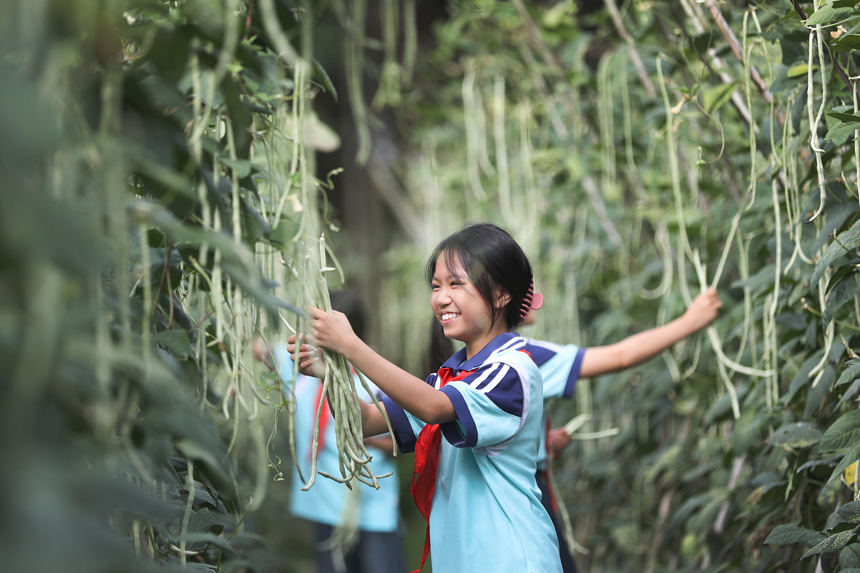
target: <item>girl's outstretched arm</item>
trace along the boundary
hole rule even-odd
[[[394,402],[424,422],[431,424],[449,422],[457,418],[453,405],[447,395],[433,388],[420,379],[403,370],[380,356],[362,341],[353,331],[345,315],[336,311],[333,315],[311,306],[307,311],[313,320],[311,333],[308,342],[341,354],[359,370],[369,378]],[[384,421],[374,405],[362,404],[362,419],[371,425],[364,431],[366,436],[376,435],[385,431]],[[374,434],[369,431],[375,427],[377,415],[382,422],[383,428]],[[304,362],[300,362],[301,368]]]
[[[682,316],[662,326],[638,333],[612,345],[587,348],[583,357],[580,373],[580,377],[592,377],[632,367],[655,356],[679,341],[709,325],[716,317],[722,305],[715,289],[709,289],[697,296]]]

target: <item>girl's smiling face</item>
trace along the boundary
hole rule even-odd
[[[493,326],[491,310],[474,285],[456,257],[451,257],[452,268],[449,268],[442,253],[437,259],[431,285],[431,307],[436,317],[442,325],[445,335],[449,338],[462,341],[466,344],[467,357],[471,357],[499,334],[507,331],[504,321],[498,320]],[[510,298],[504,294],[497,297],[496,305],[504,306]]]

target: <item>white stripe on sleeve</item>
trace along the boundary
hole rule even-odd
[[[469,383],[470,387],[475,389],[487,379],[494,371],[499,369],[501,363],[494,363],[491,367],[487,369],[483,372],[473,381]]]
[[[480,389],[481,392],[487,394],[493,390],[505,377],[510,369],[510,366],[504,364],[504,366],[499,373],[491,382],[487,384],[484,388]]]

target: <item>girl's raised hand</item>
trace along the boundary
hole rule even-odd
[[[709,325],[717,316],[722,304],[715,289],[710,288],[695,298],[683,316],[689,321],[692,331],[697,331]]]
[[[302,340],[302,336],[291,335],[288,339],[288,351],[294,358],[297,340],[302,342],[298,355],[300,372],[304,375],[323,379],[325,373],[325,363],[321,347],[341,354],[349,359],[348,353],[352,343],[360,340],[354,332],[345,315],[335,310],[333,315],[315,307],[308,307],[307,312],[311,319],[310,335]]]
[[[350,352],[360,340],[353,330],[347,318],[343,313],[336,311],[332,314],[314,307],[310,307],[306,310],[312,319],[311,330],[312,342],[321,347],[338,353],[349,359],[351,358]]]

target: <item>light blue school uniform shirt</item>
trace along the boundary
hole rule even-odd
[[[571,345],[562,345],[526,338],[526,349],[530,354],[540,370],[543,381],[543,389],[544,405],[553,398],[571,398],[580,375],[581,365],[586,349]],[[541,433],[541,441],[537,461],[537,470],[545,470],[547,457],[546,444],[546,431]],[[545,409],[542,418],[542,428],[546,426]]]
[[[553,573],[562,572],[556,535],[548,514],[540,502],[540,494],[535,481],[535,462],[542,432],[543,393],[540,372],[530,357],[524,352],[525,340],[516,333],[504,333],[494,339],[471,359],[466,360],[463,348],[443,365],[452,369],[455,375],[475,369],[460,381],[452,381],[440,390],[450,398],[459,419],[441,425],[442,435],[435,487],[429,522],[433,573]],[[414,451],[416,440],[425,423],[386,398],[385,403],[401,452]],[[438,374],[431,374],[426,382],[439,390]]]
[[[364,531],[385,532],[396,531],[398,527],[399,505],[399,486],[396,465],[390,451],[386,452],[371,446],[366,446],[372,457],[370,467],[376,476],[391,472],[395,474],[379,480],[379,490],[357,482],[355,486],[360,497],[359,528]],[[294,472],[291,487],[291,513],[307,520],[334,526],[342,524],[350,493],[345,485],[318,475],[313,486],[306,492],[300,490],[304,485],[298,476],[298,472]],[[300,465],[305,480],[310,478],[313,431],[316,419],[316,407],[322,382],[318,379],[299,375],[295,383],[295,416],[296,464]],[[340,477],[334,420],[330,418],[323,436],[323,447],[318,450],[318,470]],[[290,399],[290,383],[293,373],[293,363],[284,345],[275,349],[276,364],[284,384],[285,395]],[[359,397],[370,403],[371,399],[358,380],[355,387]],[[381,398],[381,393],[371,384],[371,389]]]

